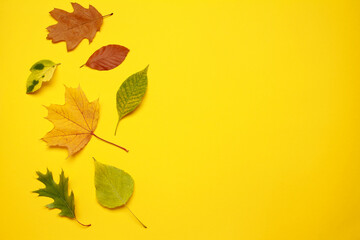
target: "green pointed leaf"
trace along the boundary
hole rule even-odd
[[[43,82],[45,82],[50,81],[54,73],[56,68],[59,64],[60,63],[57,64],[49,60],[43,60],[36,62],[30,69],[31,73],[28,78],[27,80],[26,87],[26,93],[31,93],[37,91],[41,87]]]
[[[119,123],[122,118],[133,111],[141,102],[146,91],[148,82],[147,75],[148,65],[145,69],[132,75],[123,82],[118,91],[116,97],[117,109],[119,117],[118,122],[116,128],[117,129]],[[116,136],[116,129],[115,134]]]
[[[95,180],[96,196],[99,203],[101,205],[108,208],[113,208],[123,206],[128,201],[131,196],[133,192],[134,186],[134,181],[132,177],[127,173],[122,170],[112,166],[100,163],[94,159],[95,167]]]
[[[40,189],[32,192],[38,193],[38,196],[42,196],[51,198],[55,201],[45,206],[51,209],[56,208],[62,210],[58,215],[63,216],[70,218],[75,218],[75,214],[74,195],[72,191],[70,195],[68,193],[68,181],[69,179],[64,176],[64,171],[62,171],[60,175],[59,184],[56,184],[53,178],[52,171],[51,173],[48,169],[46,174],[40,173],[42,172],[37,171],[38,178],[37,179],[45,185],[45,188]]]

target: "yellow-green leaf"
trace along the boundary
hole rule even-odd
[[[95,180],[96,196],[99,203],[101,205],[108,208],[114,208],[122,206],[128,201],[131,196],[133,192],[134,186],[134,181],[132,177],[127,173],[122,170],[115,167],[97,162],[94,157],[95,169]]]
[[[147,88],[148,82],[147,75],[148,65],[145,69],[132,75],[123,82],[118,91],[116,97],[117,109],[119,117],[116,127],[115,132],[116,136],[116,131],[119,123],[122,118],[133,111],[141,102],[145,94]]]
[[[31,73],[28,78],[26,84],[26,93],[31,93],[37,91],[41,87],[43,82],[45,82],[50,81],[54,73],[56,68],[60,63],[55,63],[50,60],[43,60],[36,62],[30,69]]]

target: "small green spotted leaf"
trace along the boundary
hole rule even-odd
[[[61,63],[55,63],[50,60],[43,60],[36,62],[30,69],[31,73],[27,80],[26,87],[26,93],[31,93],[37,91],[41,87],[43,82],[45,82],[50,81],[54,73],[56,68]]]
[[[141,102],[145,94],[147,88],[148,82],[147,74],[148,66],[145,69],[132,75],[126,79],[120,87],[117,93],[116,97],[117,109],[119,117],[116,127],[115,131],[115,135],[120,121],[123,117],[130,113],[137,108],[137,107]]]
[[[51,209],[57,208],[61,210],[59,214],[60,216],[64,216],[69,218],[74,219],[80,224],[84,226],[91,226],[89,225],[85,225],[79,222],[76,218],[75,213],[74,196],[73,191],[69,196],[68,189],[68,184],[69,178],[65,177],[64,171],[61,172],[58,185],[54,180],[52,173],[48,169],[45,175],[41,172],[37,171],[38,178],[37,179],[45,185],[45,188],[39,189],[32,192],[38,194],[38,196],[42,196],[51,198],[55,201],[45,206]]]
[[[128,201],[132,194],[134,189],[134,181],[132,177],[127,173],[122,170],[115,167],[97,162],[94,157],[95,169],[95,180],[96,196],[99,203],[101,205],[108,208],[114,208],[122,206]]]

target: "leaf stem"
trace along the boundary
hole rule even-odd
[[[138,221],[144,228],[147,228],[147,226],[142,223],[139,219],[130,209],[127,205],[124,205],[130,212]]]
[[[113,15],[113,13],[112,13],[102,16],[103,18],[108,17]]]
[[[80,68],[84,67],[86,64],[84,64],[80,66]]]
[[[130,151],[125,148],[113,143],[106,140],[100,137],[93,133],[92,134],[92,135],[101,140],[107,143],[115,146],[122,149],[127,152],[128,152]]]
[[[114,136],[116,136],[117,131],[120,120],[121,119],[119,119],[116,125]]]
[[[86,227],[90,227],[92,225],[90,224],[84,224],[77,220],[79,219],[75,218],[76,221],[81,225]]]

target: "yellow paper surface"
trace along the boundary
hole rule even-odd
[[[48,14],[54,8],[72,11],[70,2],[57,0],[22,1],[2,0],[0,4],[0,70],[1,76],[0,99],[0,239],[168,239],[321,240],[360,240],[360,67],[360,1],[290,1],[187,1],[94,0],[90,2],[104,15],[111,13],[90,45],[86,39],[72,52],[67,53],[65,43],[52,44],[48,39],[46,27],[57,22]],[[53,126],[44,118],[48,113],[43,105],[64,104],[64,85],[75,88],[80,84],[89,100],[100,98],[100,120],[95,134],[131,150],[127,153],[95,138],[78,154],[68,159],[66,149],[48,148],[41,139]],[[94,167],[92,157],[104,163],[113,165],[131,174],[135,181],[135,191],[127,206],[149,227],[144,230],[126,208],[111,210],[101,207],[96,201],[94,183]],[[77,217],[81,222],[93,224],[87,229],[73,221],[58,216],[58,210],[48,210],[44,206],[52,200],[38,197],[30,192],[43,186],[36,178],[35,170],[44,172],[47,168],[54,172],[57,180],[62,168],[70,179],[70,188],[74,191]],[[117,136],[113,135],[117,119],[115,96],[120,85],[130,75],[148,66],[149,87],[140,108],[120,122]],[[105,72],[80,67],[94,51],[107,44],[120,44],[130,49],[129,55],[118,68]],[[51,81],[33,95],[25,95],[25,85],[31,65],[42,58],[61,63]],[[84,6],[88,7],[89,1],[78,1]]]

